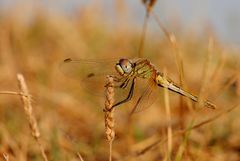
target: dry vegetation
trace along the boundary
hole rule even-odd
[[[101,13],[101,9],[94,5],[82,7],[74,18],[44,14],[44,10],[38,10],[30,21],[24,21],[20,18],[25,16],[18,10],[0,16],[0,108],[0,152],[2,160],[17,161],[23,161],[28,160],[35,161],[44,159],[57,161],[62,160],[106,161],[109,157],[109,150],[104,128],[104,103],[100,103],[99,98],[87,93],[83,88],[84,84],[79,81],[66,77],[59,68],[59,64],[66,58],[71,57],[89,58],[138,57],[138,50],[142,50],[140,54],[152,61],[158,68],[164,70],[174,80],[190,91],[214,102],[217,106],[216,110],[207,109],[192,103],[184,98],[179,99],[177,95],[160,89],[157,101],[148,109],[136,114],[129,118],[129,113],[133,104],[127,104],[115,109],[115,136],[112,149],[112,159],[122,161],[142,160],[146,161],[169,160],[203,161],[207,160],[226,161],[235,161],[240,160],[240,110],[238,106],[240,90],[239,54],[218,43],[217,38],[210,38],[209,34],[200,38],[186,35],[176,38],[160,25],[166,36],[157,33],[153,36],[147,35],[144,47],[139,49],[141,30],[123,21],[126,15],[123,11],[124,7],[119,0],[119,6],[116,10],[120,21],[113,25],[109,25]],[[28,89],[27,93],[22,88],[18,89],[17,73],[23,73]],[[154,17],[159,21],[155,14],[148,14]]]

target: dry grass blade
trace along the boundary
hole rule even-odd
[[[167,120],[169,122],[171,122],[171,115],[170,106],[169,97],[169,93],[167,88],[164,88],[164,100],[166,112]],[[170,123],[167,128],[167,135],[168,141],[167,146],[168,154],[167,158],[169,158],[166,160],[171,160],[172,148],[172,127]],[[164,69],[164,77],[166,77],[166,69]]]
[[[149,14],[152,10],[152,9],[156,3],[158,1],[156,0],[142,0],[142,2],[146,8],[146,14],[145,14],[143,26],[140,39],[140,43],[138,53],[138,57],[143,57],[143,53],[145,40],[147,30],[147,26],[148,22]]]
[[[209,75],[210,75],[209,73],[209,69],[212,55],[213,45],[213,40],[210,36],[208,44],[208,50],[205,62],[204,61],[204,66],[202,74],[202,83],[199,96],[199,101],[198,103],[200,107],[204,106],[204,101],[202,100],[206,99],[203,97],[207,97],[205,95],[207,88],[208,90],[208,85],[210,80]]]
[[[162,30],[169,41],[174,51],[175,58],[179,75],[179,85],[184,88],[187,89],[184,83],[184,71],[183,62],[182,53],[177,42],[176,37],[174,34],[169,32],[164,26],[161,22],[157,15],[152,11],[151,13],[156,21],[160,29]],[[185,109],[183,105],[183,99],[184,98],[180,97],[180,108],[179,115],[182,121],[181,120],[181,124],[180,122],[182,129],[184,125],[185,113]]]
[[[161,22],[157,15],[153,12],[151,12],[151,13],[159,26],[161,30],[162,30],[169,41],[171,45],[174,50],[176,63],[178,68],[180,79],[180,84],[182,87],[183,83],[183,78],[184,74],[183,63],[180,48],[179,50],[179,46],[177,42],[176,37],[174,34],[169,32],[164,26]]]
[[[145,40],[147,28],[148,19],[149,15],[147,12],[144,18],[143,28],[142,31],[140,39],[140,43],[138,51],[138,57],[143,57],[143,53]]]
[[[0,91],[0,94],[15,95],[26,96],[27,98],[27,96],[20,92],[8,91]]]
[[[106,86],[106,96],[104,112],[105,112],[105,130],[107,139],[109,143],[109,161],[113,160],[112,159],[112,144],[115,136],[114,125],[114,108],[112,108],[114,101],[114,83],[113,77],[109,76],[107,76]]]
[[[3,152],[3,157],[5,161],[9,161],[9,157],[8,154],[4,153]]]
[[[196,129],[209,123],[219,118],[225,114],[226,114],[230,112],[239,106],[239,103],[225,110],[206,120],[192,126],[189,127],[191,128],[182,129],[184,130],[179,130],[173,134],[173,136],[177,136],[180,135],[185,134],[190,131],[194,129]],[[138,157],[142,155],[143,155],[149,151],[153,149],[159,145],[166,142],[168,139],[166,136],[165,138],[161,139],[163,138],[157,140],[151,144],[147,146],[141,150],[130,154],[128,156],[124,157],[124,159],[127,158]],[[118,160],[123,160],[122,158]]]
[[[40,134],[37,122],[35,116],[33,114],[32,106],[31,102],[31,98],[29,92],[24,78],[22,74],[17,74],[17,79],[19,84],[19,88],[23,94],[22,96],[21,94],[21,99],[23,103],[24,107],[24,110],[26,114],[29,124],[32,134],[32,135],[38,144],[39,147],[41,151],[42,156],[45,161],[48,161],[47,157],[41,142],[40,141]]]
[[[80,161],[84,161],[80,153],[78,151],[77,155]]]
[[[216,97],[215,95],[216,98],[223,94],[225,90],[226,90],[233,84],[238,80],[238,73],[236,72],[237,73],[233,73],[228,79],[224,85],[217,89],[215,93],[216,93]]]
[[[181,161],[183,157],[183,154],[187,146],[188,139],[190,135],[191,131],[192,130],[190,130],[186,132],[183,139],[182,143],[180,145],[176,154],[175,161]],[[193,123],[193,120],[191,124],[190,125],[190,129]]]
[[[224,66],[225,66],[226,62],[226,57],[224,52],[225,51],[221,52],[220,59],[218,62],[218,63],[215,68],[215,69],[212,73],[210,80],[216,81],[216,80],[219,76],[221,72],[222,71]]]
[[[219,87],[220,85],[219,84],[220,80],[219,79],[221,78],[221,74],[223,71],[223,69],[226,64],[226,53],[225,55],[224,51],[219,54],[221,54],[217,64],[214,69],[211,76],[210,75],[210,80],[213,82],[215,82],[212,86],[211,94],[215,94],[216,95],[217,90],[221,87]]]
[[[217,87],[216,85],[214,93],[215,93],[215,95],[216,98],[219,97],[225,93],[223,92],[230,88],[230,86],[236,83],[236,91],[239,85],[238,81],[239,81],[240,74],[239,73],[239,67],[238,63],[234,65],[234,69],[232,74],[228,77],[224,84],[224,85]],[[227,60],[223,60],[224,62]]]
[[[223,111],[216,115],[206,120],[201,122],[202,123],[199,123],[188,129],[181,132],[183,132],[189,130],[195,129],[200,127],[217,119],[223,115],[229,113],[230,112],[239,106],[239,104],[236,105],[228,109]]]

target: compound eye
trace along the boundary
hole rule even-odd
[[[125,74],[126,73],[130,73],[132,70],[133,69],[132,64],[128,59],[122,59],[120,62],[120,64]]]

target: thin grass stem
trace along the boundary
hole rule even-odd
[[[172,127],[170,121],[171,123],[171,116],[170,105],[169,96],[169,92],[167,88],[164,88],[164,99],[166,114],[167,120],[169,123],[167,129],[167,136],[168,140],[167,138],[168,142],[167,140],[168,144],[167,142],[168,157],[167,157],[168,159],[166,160],[170,161],[171,160],[172,148],[173,144],[172,146]],[[166,69],[164,69],[164,76],[166,80]]]
[[[186,129],[176,131],[172,136],[173,137],[185,134],[186,133],[189,131],[196,129],[205,125],[215,120],[228,113],[229,113],[238,107],[239,107],[240,103],[238,102],[237,104],[231,107],[220,112],[212,117],[205,120],[192,126],[193,127],[184,128]],[[151,144],[142,149],[142,150],[132,153],[125,157],[118,160],[123,160],[127,158],[138,157],[145,154],[146,153],[153,149],[157,146],[164,143],[168,140],[168,137],[163,137],[165,138],[158,139]]]
[[[3,153],[3,157],[5,161],[11,161],[9,159],[9,155],[5,153]]]
[[[138,51],[138,57],[143,57],[144,49],[145,40],[146,36],[147,29],[148,19],[149,15],[147,11],[146,14],[144,18],[144,21],[142,30],[140,39],[140,43]]]
[[[17,74],[17,79],[19,84],[19,88],[23,94],[22,96],[21,94],[21,99],[23,103],[24,107],[24,110],[26,114],[29,124],[32,134],[33,137],[36,141],[41,152],[41,156],[43,157],[44,161],[48,161],[48,159],[43,146],[40,140],[40,133],[36,119],[33,113],[33,110],[31,102],[31,98],[24,78],[22,74]]]

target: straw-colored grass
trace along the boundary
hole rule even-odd
[[[127,22],[123,23],[116,21],[116,24],[108,23],[99,2],[82,6],[73,18],[57,15],[52,15],[38,8],[30,21],[23,21],[23,9],[11,10],[5,15],[1,15],[0,20],[0,119],[0,151],[3,160],[34,161],[47,160],[70,160],[101,161],[109,160],[109,149],[106,143],[104,132],[106,132],[110,141],[114,139],[114,147],[110,159],[123,161],[138,160],[146,160],[150,161],[167,159],[187,161],[193,158],[197,160],[220,160],[224,161],[239,160],[240,112],[238,107],[240,86],[238,55],[224,44],[218,44],[219,40],[213,37],[209,42],[209,35],[199,37],[168,31],[165,26],[170,24],[163,24],[153,4],[149,14],[164,33],[163,37],[156,34],[147,27],[137,26]],[[90,91],[86,86],[92,82],[84,82],[79,78],[81,74],[76,68],[66,76],[58,66],[65,58],[76,57],[84,59],[106,59],[120,57],[137,57],[139,53],[148,59],[162,72],[166,68],[167,76],[193,94],[200,94],[200,98],[212,101],[218,107],[215,111],[202,107],[181,97],[183,102],[179,103],[179,96],[160,88],[158,98],[151,107],[132,116],[129,123],[129,114],[142,89],[137,87],[147,85],[137,80],[133,101],[118,107],[114,110],[114,120],[112,111],[105,112],[106,131],[104,129],[103,111],[105,98],[95,95],[104,95],[104,91]],[[18,76],[21,85],[18,89],[15,76],[19,72],[23,73],[24,77]],[[128,19],[127,14],[121,10],[117,14],[122,16],[122,22]],[[87,71],[96,70],[102,66],[94,66],[90,63],[92,69],[86,68]],[[106,83],[105,79],[92,85],[98,89],[102,82]],[[113,100],[109,98],[107,106],[111,106]],[[119,91],[115,91],[115,98],[118,98]],[[120,6],[126,10],[128,6]],[[28,135],[31,131],[33,139]],[[112,124],[116,119],[117,125]],[[148,19],[144,24],[148,26]],[[138,44],[142,40],[142,47]],[[118,3],[124,5],[122,1]]]
[[[112,107],[114,103],[114,82],[113,77],[109,76],[107,76],[106,87],[106,92],[105,106],[104,110],[105,114],[105,131],[107,139],[109,143],[109,161],[112,161],[112,146],[114,139],[115,135],[114,126],[114,108],[112,108]]]
[[[21,99],[23,103],[24,107],[24,110],[28,120],[30,129],[31,129],[31,133],[33,137],[36,141],[41,151],[42,156],[45,161],[48,161],[48,159],[42,144],[40,140],[40,133],[36,119],[33,113],[33,109],[31,101],[31,96],[28,90],[28,88],[26,84],[25,80],[22,74],[18,74],[17,77],[18,82],[19,84],[19,88],[23,94],[22,96],[21,94]]]
[[[170,123],[167,128],[167,136],[168,140],[167,147],[167,160],[170,161],[171,161],[172,150],[173,146],[172,135],[172,127]],[[164,88],[164,101],[166,112],[166,116],[167,122],[171,122],[172,120],[171,116],[170,101],[169,96],[169,92],[167,88]],[[164,76],[166,80],[166,74],[167,76],[166,70],[165,68],[164,71]]]
[[[3,153],[3,157],[5,161],[9,161],[9,157],[8,154]]]

